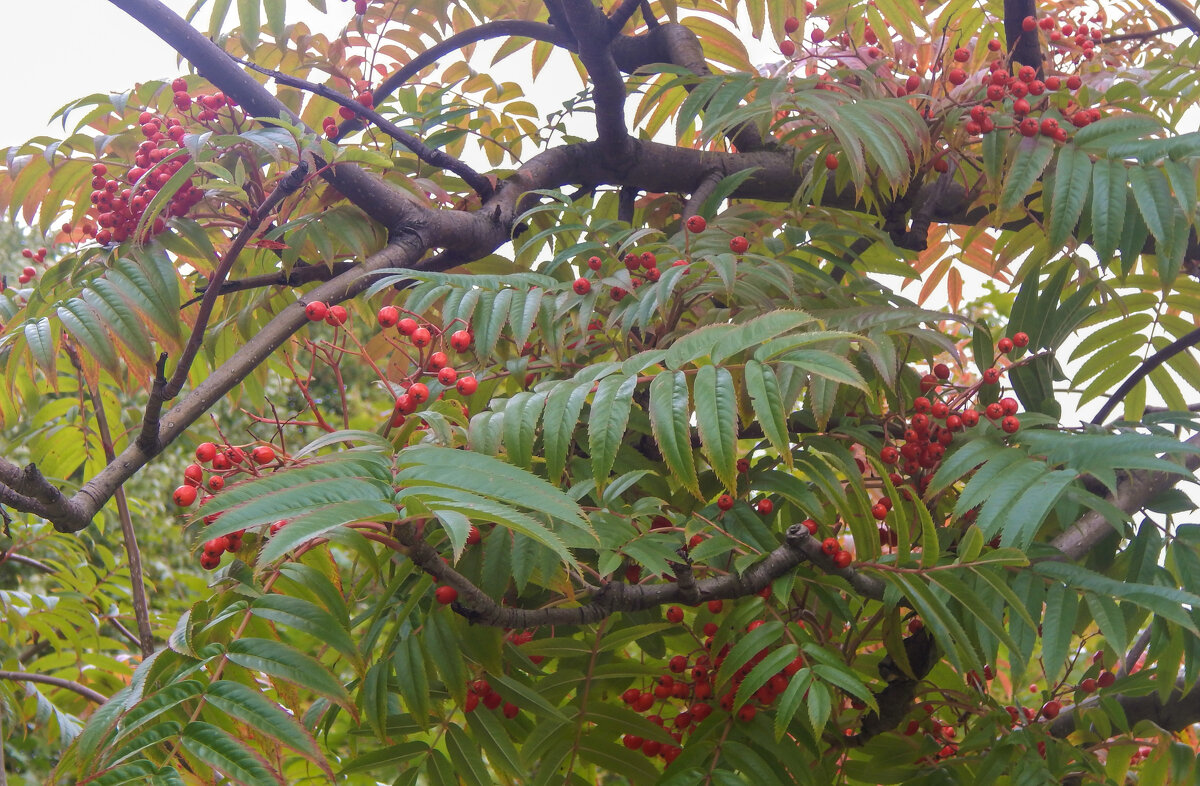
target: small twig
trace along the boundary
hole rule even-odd
[[[1101,39],[1101,43],[1113,43],[1131,40],[1144,40],[1172,32],[1187,28],[1187,24],[1177,23],[1176,24],[1147,31],[1137,32],[1106,36]]]
[[[1130,673],[1136,665],[1138,660],[1145,651],[1151,641],[1153,626],[1148,626],[1139,636],[1128,652],[1120,661],[1118,665],[1117,677],[1123,677]]]
[[[264,274],[240,279],[229,280],[222,282],[218,289],[218,294],[222,296],[235,292],[244,291],[274,286],[295,287],[315,281],[327,281],[354,267],[357,263],[349,262],[339,262],[330,266],[322,265],[298,265],[289,273]],[[202,300],[204,295],[212,288],[211,284],[201,290],[199,295],[184,303],[182,308]]]
[[[167,384],[165,373],[168,354],[164,352],[160,354],[156,364],[155,377],[147,403],[144,411],[142,427],[136,441],[137,446],[148,455],[155,455],[160,450],[159,432],[161,409],[166,400],[165,392]]]
[[[153,635],[149,620],[148,605],[139,547],[123,485],[119,486],[114,493],[130,574],[130,587],[136,624],[138,629],[137,641],[143,658],[149,657],[155,650]],[[106,462],[112,464],[116,456],[111,432],[101,396],[84,377],[78,352],[72,344],[64,342],[64,348],[79,374],[80,388],[86,390],[91,401]]]
[[[96,704],[101,705],[108,701],[107,697],[77,682],[61,678],[27,672],[0,670],[0,679],[23,682],[30,682],[50,685],[72,691]]]
[[[457,175],[485,201],[495,192],[491,181],[460,160],[442,151],[429,147],[423,142],[356,100],[329,87],[270,69],[266,69],[248,61],[232,58],[238,63],[252,70],[270,77],[277,83],[306,91],[330,100],[352,111],[357,116],[365,119],[415,154],[419,159],[439,169],[445,169]]]
[[[610,35],[618,35],[632,16],[641,6],[643,0],[622,0],[621,4],[609,17],[609,27]]]
[[[618,220],[627,223],[632,224],[634,219],[635,211],[635,206],[638,193],[637,189],[625,186],[622,186],[618,193],[618,207],[617,216]]]

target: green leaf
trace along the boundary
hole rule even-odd
[[[999,203],[999,211],[1006,212],[1012,210],[1025,199],[1051,160],[1056,146],[1050,137],[1039,136],[1023,138],[1018,145],[1017,152],[1009,171]]]
[[[1128,169],[1128,177],[1137,206],[1148,229],[1158,243],[1165,246],[1170,244],[1169,230],[1174,221],[1174,203],[1168,181],[1160,169],[1153,166],[1133,166]],[[1164,253],[1160,248],[1159,253]]]
[[[797,367],[812,375],[838,383],[845,384],[867,391],[867,385],[855,367],[844,357],[822,350],[797,350],[782,356],[780,362]]]
[[[361,656],[348,630],[331,613],[311,602],[300,598],[274,594],[267,594],[255,599],[251,604],[250,609],[254,616],[269,620],[307,634],[322,643],[327,644],[353,661],[358,661]]]
[[[185,727],[182,736],[182,746],[190,753],[236,782],[250,786],[262,786],[269,783],[285,784],[280,774],[271,769],[261,757],[223,730],[211,724],[194,720]]]
[[[737,491],[737,397],[732,375],[728,369],[707,365],[700,368],[695,378],[693,394],[697,425],[703,451],[717,475],[728,490]]]
[[[300,725],[295,718],[276,703],[268,699],[261,691],[233,681],[220,680],[210,684],[204,694],[206,703],[230,716],[245,723],[256,732],[268,735],[272,740],[284,744],[320,766],[322,770],[332,777],[332,771],[313,738]]]
[[[814,321],[813,317],[800,311],[790,310],[781,310],[767,313],[750,320],[719,339],[712,349],[710,356],[713,364],[719,364],[727,358],[746,349],[757,346],[768,340],[789,332]]]
[[[1067,657],[1070,651],[1079,601],[1078,591],[1059,582],[1052,582],[1048,588],[1042,624],[1042,660],[1047,679],[1052,682],[1057,681],[1067,665]]]
[[[230,661],[254,672],[262,672],[270,676],[307,689],[324,696],[352,711],[352,702],[342,683],[324,666],[315,659],[284,643],[268,639],[245,637],[231,641],[226,654]]]
[[[744,373],[746,389],[750,397],[756,421],[762,426],[764,435],[789,468],[793,463],[785,413],[777,375],[773,369],[752,359],[745,364]]]
[[[655,376],[650,386],[650,416],[653,433],[670,471],[680,482],[698,498],[702,498],[699,485],[691,443],[689,396],[686,375],[683,371],[662,372]]]
[[[1092,164],[1087,154],[1071,144],[1060,149],[1055,170],[1055,180],[1048,242],[1051,248],[1059,248],[1073,232],[1083,210],[1092,181]]]
[[[631,375],[624,378],[613,376],[601,380],[593,397],[589,422],[589,454],[593,476],[598,488],[603,489],[614,466],[618,449],[624,440],[632,406],[632,398],[637,382],[637,375]]]
[[[492,457],[469,451],[426,445],[419,445],[403,450],[396,458],[399,469],[395,479],[399,485],[420,481],[433,485],[450,486],[525,508],[539,511],[572,526],[594,538],[591,528],[575,501],[547,481]]]
[[[558,384],[549,394],[543,415],[543,441],[547,466],[547,477],[553,482],[561,478],[577,424],[591,387],[590,383],[578,383],[569,381]]]
[[[395,677],[399,695],[415,722],[423,728],[429,724],[432,708],[427,670],[429,662],[419,639],[415,634],[408,634],[398,641],[392,658]]]
[[[762,624],[738,639],[722,663],[714,686],[717,693],[721,693],[731,681],[735,673],[761,651],[777,643],[783,632],[783,624],[777,620],[772,620]]]

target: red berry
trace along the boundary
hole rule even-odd
[[[582,296],[588,294],[591,290],[591,282],[585,278],[577,278],[573,284],[572,287],[575,293]]]
[[[1042,716],[1052,720],[1058,716],[1062,708],[1060,701],[1052,700],[1045,703],[1042,708],[1041,711]]]
[[[473,377],[464,377],[457,380],[456,384],[456,388],[459,393],[465,396],[472,395],[476,390],[478,386],[478,381]]]
[[[203,548],[204,552],[214,554],[218,556],[231,548],[228,536],[222,536],[220,537],[211,539],[204,544]]]
[[[466,545],[478,545],[481,541],[481,534],[479,529],[474,525],[470,525],[467,538],[466,539]]]
[[[1073,90],[1078,90],[1082,83],[1081,78],[1077,75],[1070,75],[1066,82],[1068,89]]]
[[[749,242],[744,236],[734,236],[729,243],[730,250],[737,254],[741,254],[748,250]]]
[[[1115,675],[1110,671],[1103,671],[1098,676],[1096,680],[1098,687],[1103,688],[1107,688],[1114,684],[1116,680]]]
[[[880,503],[876,503],[871,510],[873,517],[877,520],[882,520],[886,518],[889,512],[887,507]]]
[[[837,553],[840,549],[840,545],[837,539],[832,537],[829,537],[824,540],[821,547],[823,552],[827,555],[831,556]]]
[[[784,21],[784,25],[783,25],[785,33],[789,35],[796,32],[800,28],[800,23],[799,19],[793,16],[789,16]]]
[[[189,507],[194,503],[197,497],[197,492],[196,488],[190,485],[184,485],[177,488],[173,494],[173,500],[176,505],[180,507]]]
[[[953,52],[953,59],[957,62],[967,62],[970,58],[970,50],[960,47]]]
[[[734,505],[734,498],[728,494],[722,494],[717,501],[717,507],[723,511],[729,511]]]
[[[212,570],[218,567],[221,559],[219,555],[217,555],[206,552],[200,556],[200,564],[203,569],[208,570]]]
[[[429,396],[429,391],[427,386],[422,383],[414,383],[408,388],[407,393],[414,402],[418,404],[422,403],[428,400]]]
[[[992,385],[998,384],[1001,373],[1000,369],[994,367],[984,370],[982,376],[983,384]]]
[[[1001,353],[1007,354],[1013,350],[1014,346],[1014,342],[1009,337],[1002,337],[997,343],[997,350]]]
[[[888,464],[895,464],[898,460],[899,456],[899,452],[894,446],[886,446],[880,450],[880,458],[883,463]]]
[[[960,416],[963,424],[966,427],[973,427],[979,423],[979,412],[973,409],[963,410]]]
[[[587,264],[588,268],[594,271],[598,271],[602,266],[602,261],[600,257],[596,256],[593,256],[588,259]]]
[[[801,522],[804,527],[808,530],[809,534],[814,536],[817,534],[819,527],[818,523],[810,518]]]
[[[933,373],[936,378],[940,380],[947,380],[950,376],[950,370],[946,363],[938,363],[933,368]]]
[[[823,30],[819,28],[814,29],[811,35],[811,39],[813,43],[821,43],[825,38],[825,34]]]
[[[828,170],[832,171],[837,169],[840,163],[837,155],[831,152],[827,154],[825,161],[825,165]]]
[[[998,420],[1005,416],[1005,412],[999,403],[993,403],[986,406],[985,415],[992,420]]]
[[[457,373],[455,369],[451,367],[444,367],[439,371],[437,376],[439,383],[447,387],[455,384],[457,380]]]
[[[387,328],[395,326],[398,322],[400,318],[400,312],[396,307],[388,305],[380,308],[377,314],[377,320],[380,327]]]
[[[923,393],[927,393],[938,387],[939,381],[935,375],[927,374],[921,378],[919,385],[920,391]]]
[[[455,351],[462,352],[469,348],[472,342],[473,338],[471,334],[468,330],[460,330],[453,333],[450,338],[450,342],[451,346]]]
[[[1014,416],[1005,416],[1001,422],[1001,429],[1007,433],[1014,433],[1020,429],[1020,422],[1018,418]]]
[[[328,309],[325,319],[326,323],[332,326],[339,326],[344,325],[348,318],[348,313],[346,309],[339,305],[334,305]]]
[[[411,333],[411,339],[414,346],[421,348],[428,346],[432,339],[432,337],[429,330],[423,327],[418,327]]]
[[[325,319],[329,309],[326,304],[320,301],[315,301],[306,305],[305,310],[306,315],[309,320],[315,322],[321,321]]]
[[[706,220],[702,216],[694,215],[687,219],[686,224],[688,231],[695,233],[703,232],[707,226]]]
[[[435,591],[435,598],[437,602],[442,605],[448,605],[456,600],[458,596],[457,590],[453,587],[443,585],[437,587]]]
[[[1022,29],[1026,32],[1030,32],[1036,29],[1037,25],[1037,20],[1031,16],[1026,16],[1022,21]]]
[[[397,324],[398,331],[403,335],[408,336],[412,336],[419,326],[418,322],[414,319],[407,317],[399,320]]]
[[[203,478],[203,469],[198,465],[192,464],[185,467],[184,476],[185,485],[196,486],[200,485]]]
[[[1019,410],[1019,404],[1016,399],[1010,397],[1006,397],[998,401],[1001,407],[1004,415],[1015,415]]]
[[[948,81],[953,85],[960,85],[964,84],[967,78],[966,72],[960,68],[954,68],[949,70],[947,77]]]
[[[276,456],[275,452],[271,446],[260,445],[252,450],[251,457],[254,462],[261,465],[266,464],[274,460]]]
[[[1027,333],[1023,332],[1017,332],[1012,337],[1012,341],[1015,346],[1019,348],[1025,348],[1029,343],[1030,339]]]
[[[448,356],[443,352],[433,352],[428,359],[428,366],[430,370],[439,370],[447,366],[448,362]]]
[[[770,515],[773,511],[773,502],[769,499],[765,498],[760,500],[759,500],[756,506],[758,512],[762,515]]]
[[[736,461],[736,469],[739,474],[744,474],[750,471],[750,460],[743,458]]]
[[[195,453],[197,460],[204,463],[208,463],[214,459],[218,452],[216,445],[210,442],[206,442],[198,446]]]
[[[794,56],[797,50],[794,42],[788,39],[784,39],[779,42],[780,53],[785,57],[790,58]]]
[[[723,610],[723,601],[719,600],[712,600],[707,602],[707,608],[710,613],[717,614],[721,613]]]
[[[214,492],[220,491],[225,486],[225,481],[223,477],[219,476],[214,476],[209,479],[208,484],[209,489]]]
[[[677,624],[683,621],[683,612],[681,608],[677,606],[670,606],[666,612],[666,619],[673,624]]]
[[[1097,688],[1098,684],[1096,679],[1092,678],[1084,678],[1079,685],[1079,689],[1085,693],[1093,693]]]

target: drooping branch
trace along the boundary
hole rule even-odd
[[[1154,370],[1176,355],[1200,343],[1200,327],[1172,342],[1143,361],[1127,379],[1108,398],[1105,403],[1090,422],[1094,424],[1102,424],[1114,408],[1135,388],[1137,384]]]
[[[0,670],[0,680],[4,680],[44,684],[72,691],[85,698],[89,701],[98,705],[106,703],[108,698],[94,690],[74,681],[46,675],[21,671]]]
[[[483,199],[490,197],[493,191],[492,183],[464,162],[440,150],[431,148],[417,138],[382,116],[377,112],[352,98],[324,85],[258,66],[250,62],[234,58],[235,61],[282,84],[318,95],[352,111],[356,116],[367,120],[413,153],[420,160],[437,168],[449,171],[457,175]]]
[[[414,563],[441,583],[454,587],[460,595],[454,609],[472,623],[505,628],[529,628],[550,625],[583,625],[595,623],[615,613],[642,610],[672,603],[691,604],[712,600],[745,597],[758,592],[806,560],[824,572],[844,578],[855,593],[866,599],[882,600],[884,589],[883,581],[850,568],[838,568],[803,524],[788,527],[783,543],[745,571],[716,577],[669,583],[628,585],[617,581],[604,584],[587,603],[577,607],[553,607],[538,609],[522,609],[502,606],[443,561],[439,551],[419,538],[412,524],[397,526],[397,537]]]

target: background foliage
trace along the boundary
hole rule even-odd
[[[1186,783],[1196,779],[1195,723],[1200,722],[1200,536],[1191,499],[1174,486],[1196,469],[1197,218],[1200,135],[1186,130],[1197,95],[1200,19],[1184,4],[793,2],[365,2],[328,7],[347,27],[333,38],[291,21],[284,0],[200,1],[184,21],[153,0],[111,0],[181,52],[194,74],[76,100],[60,111],[66,133],[8,149],[0,199],[15,227],[2,233],[0,537],[0,782],[143,783]],[[1091,424],[1070,414],[1100,404]]]

